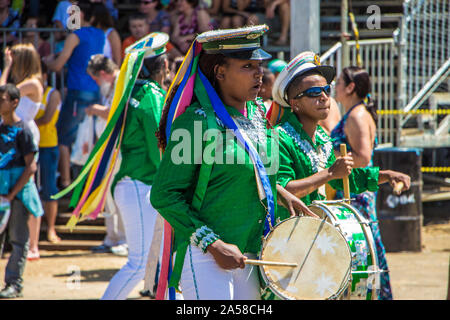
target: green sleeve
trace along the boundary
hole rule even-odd
[[[141,100],[140,104],[147,106],[143,108],[138,108],[139,112],[140,121],[145,132],[145,136],[144,134],[146,148],[149,158],[153,164],[158,165],[160,161],[160,152],[158,146],[158,142],[155,134],[158,129],[161,112],[161,106],[156,106],[151,96],[147,95]]]
[[[370,191],[373,192],[378,190],[379,167],[368,167],[366,168],[354,168],[349,176],[349,184],[351,193],[359,194],[366,191]],[[335,189],[339,190],[343,190],[343,183],[342,179],[338,179],[334,180],[331,180],[329,184]]]
[[[189,241],[194,232],[202,231],[206,228],[211,231],[199,218],[199,213],[194,210],[191,205],[192,198],[198,178],[198,171],[200,167],[201,159],[201,154],[195,153],[194,140],[194,127],[201,124],[202,137],[206,129],[206,120],[195,116],[191,109],[191,105],[185,113],[176,118],[172,126],[172,132],[170,140],[162,157],[161,162],[153,183],[150,199],[153,207],[167,220],[174,230],[176,237],[182,242]],[[201,152],[204,147],[203,142],[200,150]]]
[[[280,164],[278,173],[277,178],[277,184],[278,184],[285,188],[288,183],[292,180],[296,180],[296,176],[294,168],[293,155],[290,153],[288,144],[287,139],[290,139],[282,132],[278,131],[280,136],[279,143],[279,154]]]

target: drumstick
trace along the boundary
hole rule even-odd
[[[401,182],[395,183],[394,189],[393,187],[394,192],[396,195],[400,195],[402,191],[404,184],[404,183],[400,181]]]
[[[245,262],[246,264],[253,265],[266,265],[284,267],[297,267],[298,265],[297,263],[293,263],[281,262],[272,261],[258,260],[246,259]]]
[[[350,193],[349,180],[348,176],[345,176],[343,179],[344,193],[344,198],[345,202],[349,203],[350,201]],[[347,155],[347,151],[346,144],[340,144],[340,150],[341,156],[345,156]]]

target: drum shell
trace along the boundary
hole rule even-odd
[[[422,199],[421,200],[422,188],[422,175],[421,171],[422,161],[422,149],[412,148],[386,148],[374,150],[374,165],[380,167],[380,170],[393,170],[408,174],[411,178],[411,188],[398,196],[394,194],[391,186],[387,183],[380,185],[377,194],[377,213],[382,241],[387,252],[412,251],[421,251],[421,228],[423,220]]]
[[[352,260],[354,260],[352,264],[352,286],[349,288],[348,299],[353,300],[369,300],[376,299],[378,295],[378,286],[379,278],[375,278],[364,280],[365,277],[360,278],[357,276],[353,278],[354,272],[361,272],[360,268],[366,266],[369,271],[379,270],[378,265],[378,260],[375,251],[376,250],[373,236],[367,220],[352,206],[343,202],[341,199],[336,201],[315,201],[308,207],[321,218],[326,217],[346,238],[349,244],[353,241],[352,250]],[[342,209],[349,210],[353,215],[353,220],[348,217],[339,217]],[[359,223],[361,228],[358,230],[351,225],[346,224],[349,222]],[[358,234],[364,234],[364,239],[361,244]],[[367,286],[365,291],[361,291],[365,283]],[[372,288],[369,288],[370,281]],[[377,289],[373,290],[373,286]],[[335,209],[339,210],[336,213]]]

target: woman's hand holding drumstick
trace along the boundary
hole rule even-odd
[[[226,243],[219,239],[214,242],[207,247],[207,251],[212,254],[217,264],[222,268],[226,270],[234,269],[239,268],[245,268],[245,261],[246,257],[242,254],[240,250],[236,245],[232,244]]]
[[[403,173],[391,170],[380,170],[379,175],[379,184],[387,182],[392,186],[393,190],[396,195],[400,195],[403,191],[409,190],[411,182],[409,176]]]
[[[249,259],[241,253],[238,247],[232,244],[226,243],[221,240],[218,240],[213,243],[209,245],[207,250],[212,254],[217,264],[222,268],[228,270],[240,268],[245,268],[245,264],[254,265],[265,265],[285,267],[296,267],[299,265],[296,263],[282,262],[271,261],[257,260]]]
[[[407,175],[399,172],[393,171],[392,175],[389,181],[389,182],[393,188],[394,194],[399,195],[404,191],[408,190],[410,187],[410,177]]]

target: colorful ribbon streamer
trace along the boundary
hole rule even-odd
[[[166,96],[166,102],[172,91],[177,88],[174,98],[169,109],[166,128],[167,143],[170,136],[171,128],[173,121],[184,112],[191,102],[199,55],[201,51],[201,43],[194,41],[188,51],[170,87]],[[173,231],[169,223],[165,221],[164,225],[163,256],[162,254],[161,268],[156,295],[156,300],[163,300],[166,294],[170,277],[172,272],[173,243]],[[175,289],[171,287],[169,290],[169,300],[175,300]]]
[[[71,231],[75,227],[76,223],[85,219],[95,219],[99,213],[103,210],[106,199],[106,195],[112,179],[115,165],[120,149],[124,128],[129,99],[137,77],[141,68],[145,52],[141,51],[127,54],[120,70],[116,84],[113,100],[107,122],[106,128],[95,145],[87,161],[76,180],[68,187],[52,197],[54,199],[58,199],[73,190],[69,207],[75,207],[71,217],[67,224]]]

